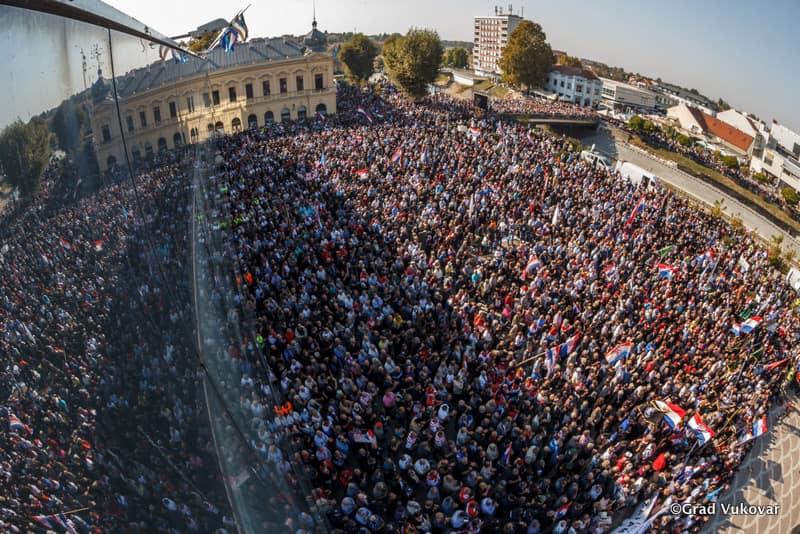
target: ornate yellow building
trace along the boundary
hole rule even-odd
[[[336,112],[336,92],[331,54],[325,50],[325,36],[317,30],[315,20],[311,31],[301,43],[289,38],[256,39],[237,45],[230,54],[215,48],[204,61],[190,57],[185,64],[177,64],[173,61],[155,63],[117,78],[123,127],[130,158],[135,160],[188,143],[202,142],[216,133],[230,133],[272,122],[314,118],[316,113],[331,114]],[[115,105],[109,93],[107,98],[93,105],[91,120],[98,160],[102,171],[115,164],[124,162],[124,152]]]

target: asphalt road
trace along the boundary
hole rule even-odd
[[[596,144],[596,149],[617,159],[630,162],[652,172],[663,181],[683,191],[693,198],[710,206],[720,199],[724,199],[725,214],[729,216],[737,215],[741,218],[745,227],[759,235],[765,240],[769,240],[776,235],[784,235],[783,250],[793,249],[800,256],[800,242],[753,210],[720,190],[699,179],[668,166],[653,158],[636,151],[620,140],[615,140],[609,130],[605,127],[601,127],[592,135],[581,139],[586,144]]]

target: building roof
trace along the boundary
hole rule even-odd
[[[303,42],[311,51],[316,52],[324,51],[327,45],[327,37],[317,29],[317,22],[315,16],[312,23],[312,30],[304,37]]]
[[[714,103],[710,99],[701,94],[692,92],[682,87],[665,82],[656,82],[655,88],[681,97],[689,100],[693,100],[701,103],[707,107],[714,108]]]
[[[727,123],[707,114],[696,108],[689,106],[685,106],[701,126],[704,132],[714,136],[745,152],[747,152],[753,141],[753,137],[739,130]]]
[[[564,75],[569,76],[579,76],[589,80],[600,80],[591,70],[580,67],[568,66],[561,65],[557,65],[551,68],[551,72],[555,71]]]
[[[187,57],[187,63],[176,63],[172,60],[156,62],[148,66],[130,71],[117,79],[117,87],[119,95],[124,98],[185,78],[189,78],[222,69],[261,62],[301,58],[304,54],[304,47],[294,40],[282,38],[273,38],[269,39],[257,38],[235,46],[234,50],[228,53],[217,47],[209,53],[206,61],[193,57]]]

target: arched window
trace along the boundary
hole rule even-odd
[[[321,103],[317,105],[315,111],[324,115],[325,114],[327,113],[327,109],[326,104],[322,103]]]
[[[241,120],[237,117],[232,120],[232,131],[235,133],[241,132],[242,127]]]
[[[253,129],[257,128],[258,126],[257,122],[257,118],[255,114],[250,114],[248,117],[248,128]]]
[[[182,145],[182,136],[180,132],[176,132],[173,137],[173,143],[176,148]]]
[[[196,143],[198,140],[198,131],[195,127],[190,130],[190,139],[191,143]]]
[[[291,120],[290,110],[287,108],[283,108],[281,112],[281,121],[283,122],[287,122]]]
[[[132,156],[135,162],[141,159],[141,153],[138,148],[134,148],[133,150],[132,148]]]
[[[153,148],[150,142],[149,141],[145,143],[145,157],[149,158],[152,157],[153,153]]]
[[[167,142],[165,138],[162,137],[158,139],[157,143],[159,152],[163,152],[167,151],[168,147],[167,146]]]
[[[115,166],[116,164],[116,160],[115,156],[111,155],[107,158],[107,168],[111,168]]]
[[[298,107],[297,114],[297,119],[299,120],[303,120],[307,118],[307,111],[305,106],[302,105]]]
[[[268,124],[274,121],[274,115],[272,111],[266,111],[264,117],[265,121],[264,119],[265,124]]]
[[[209,133],[214,131],[214,125],[210,123],[207,126],[207,130]]]
[[[224,134],[224,125],[221,121],[217,121],[219,122],[216,122],[215,127],[216,132],[220,134]]]

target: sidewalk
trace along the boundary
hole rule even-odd
[[[794,406],[781,423],[776,423],[774,414],[768,424],[769,431],[766,435],[756,439],[751,450],[738,470],[731,484],[731,488],[720,497],[717,508],[718,513],[703,529],[703,533],[755,533],[790,534],[800,523],[800,439],[800,410],[797,405],[800,400],[795,393],[790,399]],[[751,516],[747,515],[723,516],[719,503],[759,505],[780,505],[780,513],[776,515]],[[783,413],[783,408],[778,408],[776,415]]]

